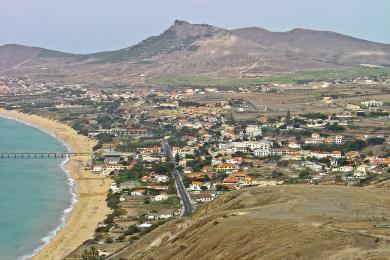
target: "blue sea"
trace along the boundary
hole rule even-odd
[[[2,260],[15,259],[28,259],[48,242],[62,226],[75,201],[72,181],[62,167],[65,159],[57,158],[19,158],[0,158],[0,252]],[[17,121],[0,117],[0,152],[64,152],[68,149],[54,137],[36,128]]]

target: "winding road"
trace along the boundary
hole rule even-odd
[[[172,153],[171,148],[168,142],[164,142],[162,145],[164,151],[168,159],[170,159],[172,163],[174,163],[175,167],[173,171],[172,170],[172,175],[175,181],[176,188],[180,197],[183,208],[182,212],[182,216],[189,216],[192,212],[193,208],[192,207],[191,201],[186,191],[179,172],[176,167],[177,165],[175,160],[173,157]]]

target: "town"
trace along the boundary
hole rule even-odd
[[[63,85],[56,83],[35,82],[25,78],[20,79],[0,78],[0,107],[43,115],[66,123],[83,135],[97,141],[93,156],[86,166],[92,174],[107,176],[113,180],[106,202],[113,212],[96,228],[96,236],[71,254],[79,255],[92,245],[99,249],[100,255],[106,256],[137,240],[143,235],[169,220],[183,215],[183,196],[189,196],[192,211],[230,191],[255,186],[292,185],[296,184],[319,185],[333,184],[363,186],[388,179],[390,171],[390,93],[385,85],[390,83],[390,78],[383,76],[324,82],[309,82],[293,85],[272,84],[245,88],[227,87],[181,88],[146,88],[121,90],[114,86],[110,88],[91,88],[84,84]],[[178,191],[177,181],[185,186],[185,195]],[[176,181],[172,174],[176,169],[180,174]],[[35,95],[30,95],[33,86]]]

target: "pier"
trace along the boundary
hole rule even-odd
[[[0,152],[0,159],[9,158],[63,158],[81,156],[89,156],[92,154],[90,153],[82,152],[76,153],[68,152],[64,153],[52,152]]]

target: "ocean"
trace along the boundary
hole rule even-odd
[[[58,158],[19,158],[0,158],[0,255],[1,260],[28,259],[48,242],[62,226],[71,209],[76,201],[73,191],[73,183],[69,176],[63,169],[64,159]],[[34,127],[17,121],[0,117],[0,152],[67,152],[67,147],[54,137]]]

